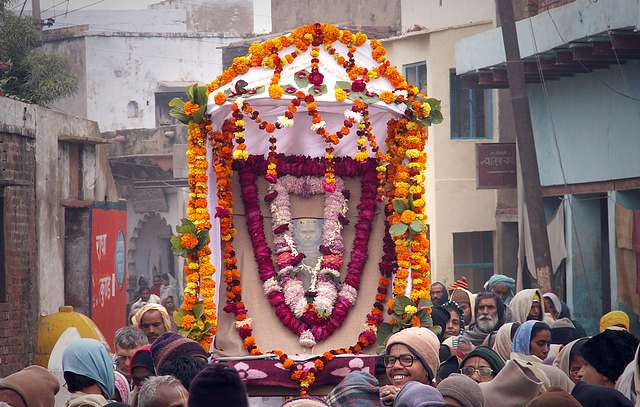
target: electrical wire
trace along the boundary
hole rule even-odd
[[[94,2],[84,6],[79,7],[70,11],[67,11],[63,13],[53,15],[53,16],[47,18],[55,19],[55,18],[63,15],[67,15],[77,11],[85,9],[91,7],[100,3],[104,2],[106,0],[98,0]]]
[[[25,0],[22,5],[19,15],[19,17],[22,17],[27,1],[28,0]]]
[[[55,3],[51,6],[41,11],[41,14],[52,9],[55,9],[55,7],[59,6],[66,2],[68,3],[69,0],[62,0],[61,2]]]

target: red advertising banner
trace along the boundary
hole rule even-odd
[[[477,189],[495,189],[516,188],[517,184],[517,173],[516,166],[517,162],[516,153],[516,147],[515,143],[478,143],[476,146],[476,175]]]
[[[126,324],[126,299],[127,293],[126,280],[126,237],[127,223],[126,206],[111,203],[106,205],[97,204],[92,208],[91,217],[91,305],[91,317],[111,346],[112,351],[115,351],[113,340],[115,331]]]

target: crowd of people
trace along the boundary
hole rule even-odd
[[[534,288],[516,292],[514,279],[495,274],[478,294],[471,293],[465,280],[460,280],[449,287],[437,282],[432,285],[432,328],[413,327],[402,330],[390,336],[375,372],[351,372],[324,397],[291,398],[282,405],[289,407],[395,406],[402,407],[450,406],[455,407],[640,406],[640,363],[638,357],[638,339],[630,333],[630,319],[623,311],[613,311],[600,318],[600,333],[589,337],[578,323],[572,319],[569,308],[553,293],[542,293]],[[73,407],[133,406],[138,407],[195,407],[206,406],[245,407],[249,405],[246,387],[237,371],[224,363],[213,361],[198,343],[175,333],[175,326],[164,306],[153,302],[145,302],[136,309],[131,319],[132,325],[119,329],[114,336],[115,353],[111,354],[103,343],[93,339],[78,339],[65,349],[62,361],[64,384],[70,395],[64,406]],[[31,366],[0,380],[0,407],[53,407],[60,382],[48,370],[38,366]]]

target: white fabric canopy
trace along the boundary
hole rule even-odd
[[[224,120],[230,116],[231,103],[227,102],[223,105],[217,105],[214,101],[215,94],[233,88],[239,79],[248,82],[247,89],[265,86],[265,91],[255,95],[242,95],[260,114],[262,119],[273,122],[286,111],[286,107],[294,96],[285,93],[281,99],[271,99],[268,94],[268,88],[274,70],[255,66],[246,73],[238,76],[230,83],[211,93],[207,109],[215,128],[219,128]],[[314,96],[326,125],[326,129],[333,133],[340,129],[345,118],[343,112],[351,110],[352,101],[336,102],[334,93],[336,81],[351,82],[345,69],[337,63],[333,57],[321,47],[319,58],[319,72],[324,75],[324,83],[328,90],[325,95]],[[303,102],[294,117],[294,126],[276,130],[278,153],[319,157],[324,154],[325,144],[322,138],[310,129],[311,121]],[[383,102],[378,102],[369,106],[370,119],[373,131],[381,151],[387,151],[385,142],[387,130],[386,122],[390,119],[399,117],[404,111],[405,104],[389,105]],[[267,154],[269,145],[267,133],[257,128],[253,121],[246,119],[245,139],[250,154]],[[296,72],[306,69],[310,71],[311,57],[308,51],[296,57],[292,64],[284,66],[279,84],[285,88],[287,84],[296,87],[294,77]],[[378,63],[371,57],[370,41],[357,48],[354,58],[358,66],[369,68],[377,67]],[[355,131],[354,127],[351,133],[344,137],[334,153],[337,156],[353,156],[357,152]],[[385,78],[381,77],[367,83],[367,90],[372,92],[393,91],[391,83]],[[348,50],[344,44],[337,42],[332,45],[342,55],[346,56]],[[283,50],[278,54],[282,57],[296,49],[292,46]]]

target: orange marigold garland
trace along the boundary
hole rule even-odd
[[[184,270],[186,277],[186,283],[184,291],[184,299],[180,309],[173,314],[182,335],[198,341],[205,350],[209,351],[212,339],[217,329],[217,317],[216,306],[213,300],[215,292],[215,281],[211,278],[215,271],[210,259],[209,238],[210,220],[207,201],[208,162],[206,156],[206,135],[207,129],[210,125],[207,121],[203,121],[199,124],[189,122],[187,157],[189,193],[187,209],[187,218],[183,220],[181,225],[176,228],[177,234],[171,238],[171,243],[175,252],[185,258]]]
[[[192,223],[193,229],[181,234],[178,239],[179,249],[188,251],[185,271],[187,283],[179,326],[191,336],[198,329],[207,331],[199,338],[205,346],[215,330],[215,305],[212,300],[215,289],[208,245],[200,246],[199,233],[210,228],[207,206],[206,174],[199,171],[207,168],[206,155],[200,148],[206,132],[211,136],[217,185],[218,205],[215,216],[220,220],[227,305],[234,313],[238,331],[248,352],[253,355],[263,354],[252,335],[251,320],[243,303],[239,271],[233,247],[234,228],[232,219],[231,166],[233,159],[246,159],[249,154],[244,139],[245,117],[253,119],[270,136],[269,164],[275,163],[276,140],[273,134],[276,129],[292,124],[294,115],[301,103],[305,103],[311,120],[311,129],[323,138],[326,144],[326,169],[325,180],[329,189],[335,177],[333,166],[335,146],[356,127],[359,138],[358,158],[365,159],[368,154],[366,142],[378,161],[378,199],[386,193],[388,198],[386,208],[388,233],[385,239],[385,255],[381,264],[381,276],[373,308],[367,316],[367,330],[361,333],[355,345],[326,352],[314,361],[314,368],[304,371],[298,370],[294,361],[281,351],[271,351],[291,373],[291,378],[299,384],[302,395],[307,395],[317,376],[336,355],[361,352],[375,341],[375,332],[386,325],[380,326],[391,275],[395,271],[392,290],[395,297],[388,302],[392,312],[403,311],[394,321],[406,317],[409,325],[429,326],[427,299],[430,287],[424,189],[426,126],[442,121],[439,102],[423,95],[392,66],[380,41],[370,40],[372,58],[380,65],[368,68],[357,66],[354,57],[355,51],[369,40],[365,34],[341,30],[332,24],[313,24],[300,27],[289,34],[250,45],[248,56],[234,59],[232,65],[206,87],[192,87],[188,90],[189,102],[172,100],[172,115],[189,126],[189,152],[190,156],[188,222]],[[326,93],[318,62],[320,45],[345,69],[351,82],[336,83],[335,99],[340,102],[350,99],[354,102],[353,114],[349,112],[342,128],[333,133],[326,129],[313,96]],[[245,81],[236,81],[235,90],[218,91],[212,98],[217,106],[233,101],[233,118],[226,121],[219,132],[212,132],[204,115],[208,94],[228,84],[238,75],[245,73],[252,67],[272,68],[274,73],[268,86],[248,89]],[[370,130],[367,105],[379,101],[388,104],[404,104],[406,108],[403,118],[388,122],[388,154],[381,153]],[[259,120],[258,113],[243,105],[243,96],[264,92],[266,88],[271,98],[278,99],[285,94],[296,96],[275,124]],[[310,49],[312,60],[311,73],[307,75],[306,85],[312,84],[307,92],[280,83],[282,68]],[[379,77],[385,77],[395,90],[376,94],[366,90],[366,83]],[[342,55],[332,46],[338,40],[347,47],[347,56]],[[277,167],[269,165],[267,176],[277,177]],[[409,298],[405,297],[409,275],[413,278]],[[282,57],[278,52],[293,45],[295,49]]]

